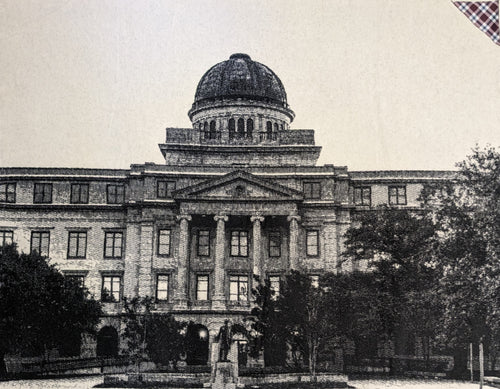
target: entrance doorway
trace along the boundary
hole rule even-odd
[[[187,357],[186,361],[188,365],[207,365],[208,361],[209,353],[209,332],[207,328],[203,325],[199,324],[190,323],[187,328],[186,336],[187,348]]]
[[[238,365],[244,367],[247,365],[248,357],[248,345],[246,340],[238,340],[236,341],[238,353]]]
[[[110,326],[106,326],[99,331],[97,335],[97,348],[96,353],[98,357],[112,357],[118,355],[118,334],[115,328]]]

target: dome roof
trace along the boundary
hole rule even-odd
[[[281,81],[275,73],[265,65],[254,61],[246,54],[237,53],[230,56],[229,60],[218,63],[208,70],[203,76],[198,84],[195,96],[195,104],[204,100],[218,98],[234,98],[241,97],[264,101],[277,104],[283,107],[287,107],[287,101],[285,89]]]

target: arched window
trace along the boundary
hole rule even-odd
[[[243,138],[245,135],[245,125],[244,120],[243,118],[239,118],[237,123],[238,129],[238,137]]]
[[[209,137],[209,135],[208,122],[204,122],[204,139],[208,139]]]
[[[247,136],[248,138],[252,138],[252,135],[254,127],[254,123],[252,119],[250,117],[247,121]]]
[[[273,140],[276,140],[278,137],[279,127],[278,123],[274,123],[274,127]]]
[[[229,139],[234,139],[235,135],[235,121],[232,117],[229,121],[228,125],[229,129]]]
[[[266,137],[269,141],[272,137],[272,125],[271,121],[267,121],[266,126]]]
[[[216,125],[215,121],[212,120],[210,123],[210,139],[216,139]]]

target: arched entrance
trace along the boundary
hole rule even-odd
[[[188,365],[207,365],[208,361],[209,353],[209,333],[208,328],[200,324],[190,323],[187,328],[186,337],[186,345],[187,357],[186,361]]]
[[[115,328],[109,326],[105,326],[98,332],[97,337],[97,348],[96,353],[98,357],[112,357],[118,355],[118,334]]]

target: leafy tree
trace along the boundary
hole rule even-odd
[[[156,313],[152,313],[153,303],[152,297],[135,297],[131,299],[124,298],[124,307],[125,313],[123,317],[125,328],[122,336],[127,340],[127,352],[134,360],[139,370],[141,360],[149,358],[157,364],[168,365],[171,361],[175,366],[179,354],[185,350],[186,346],[186,342],[183,332],[187,323],[177,321],[171,314]]]
[[[100,303],[91,298],[89,292],[75,281],[69,278],[65,278],[53,265],[49,265],[45,258],[35,253],[31,254],[19,254],[14,245],[8,245],[0,249],[0,324],[0,375],[6,375],[4,359],[6,353],[13,352],[28,352],[34,355],[43,355],[47,358],[48,350],[55,348],[63,348],[69,340],[80,340],[83,333],[94,333],[102,312]]]
[[[424,200],[437,206],[436,219],[440,237],[439,252],[443,275],[441,283],[445,306],[444,327],[447,335],[446,340],[456,347],[464,348],[467,343],[483,340],[489,348],[491,354],[497,354],[500,350],[500,259],[500,153],[494,147],[474,148],[471,155],[457,165],[459,170],[454,181],[439,187],[429,187],[424,196]]]
[[[442,306],[440,300],[436,296],[440,273],[435,253],[436,243],[436,233],[434,223],[429,212],[422,210],[418,212],[406,209],[396,209],[383,206],[372,211],[366,211],[358,214],[354,224],[346,233],[346,258],[357,261],[368,260],[369,269],[374,282],[374,293],[370,300],[372,305],[366,312],[365,320],[371,321],[372,335],[388,339],[394,339],[397,332],[404,327],[409,328],[414,334],[423,338],[428,361],[431,341],[438,335],[438,323]]]

